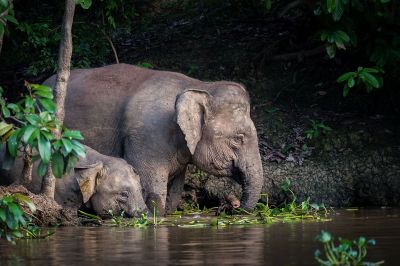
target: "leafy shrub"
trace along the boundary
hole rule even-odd
[[[25,151],[27,147],[40,155],[33,159],[41,159],[37,170],[39,176],[44,176],[50,161],[53,172],[56,177],[61,177],[74,166],[79,157],[84,157],[85,153],[83,145],[78,142],[84,139],[79,131],[69,130],[61,125],[55,115],[56,108],[53,99],[52,88],[42,85],[25,83],[29,93],[16,103],[7,103],[0,89],[0,104],[1,108],[0,121],[0,136],[7,145],[3,162],[3,168],[10,169],[15,159],[18,155],[18,150],[20,149]],[[55,130],[61,132],[61,136],[55,137]],[[11,121],[14,123],[7,122]]]
[[[31,214],[25,213],[21,207],[23,205],[27,206],[32,214],[36,211],[36,207],[29,198],[21,194],[17,193],[16,194],[3,196],[0,200],[0,238],[6,238],[10,242],[15,244],[15,239],[26,238],[41,238],[46,237],[53,234],[49,232],[42,234],[41,230],[36,226],[32,224],[32,218]]]

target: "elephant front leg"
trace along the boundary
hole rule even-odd
[[[158,173],[151,174],[150,178],[145,178],[142,183],[146,191],[146,197],[145,199],[148,209],[152,212],[156,211],[159,216],[164,216],[165,214],[167,194],[167,184],[168,176],[167,174],[158,172]]]
[[[166,213],[171,213],[175,211],[182,198],[182,193],[184,188],[185,174],[186,170],[183,170],[172,179],[169,181],[168,186],[168,193],[166,207]]]

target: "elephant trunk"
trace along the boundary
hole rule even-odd
[[[263,172],[261,160],[260,155],[258,151],[258,145],[256,145],[255,152],[249,156],[241,159],[238,165],[241,176],[241,181],[243,190],[242,194],[241,203],[241,208],[251,212],[255,207],[259,198],[262,189],[263,183]]]

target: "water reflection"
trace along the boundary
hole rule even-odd
[[[400,240],[400,219],[398,210],[368,210],[356,212],[342,211],[335,217],[334,222],[322,223],[304,223],[278,224],[263,226],[242,227],[234,226],[220,229],[216,228],[190,228],[166,227],[141,229],[127,228],[108,228],[104,227],[96,228],[70,227],[57,229],[57,233],[47,240],[29,240],[19,241],[15,247],[4,241],[0,241],[0,265],[111,265],[115,264],[130,265],[282,265],[315,265],[313,254],[318,244],[313,239],[322,229],[347,238],[354,238],[360,235],[377,239],[378,246],[371,249],[371,260],[385,259],[385,265],[398,265],[396,259],[398,255],[398,244]]]

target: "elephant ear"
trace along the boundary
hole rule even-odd
[[[79,185],[81,193],[83,197],[83,203],[85,203],[89,201],[89,200],[96,191],[97,181],[98,183],[98,177],[103,167],[103,163],[99,161],[96,162],[92,164],[86,164],[81,162],[76,165],[75,168],[75,173],[76,179]]]
[[[185,137],[188,147],[192,155],[193,155],[197,144],[201,138],[202,127],[206,120],[207,116],[209,112],[209,100],[210,96],[208,92],[202,90],[194,89],[189,89],[177,96],[175,107],[176,111],[176,116],[177,122]]]

